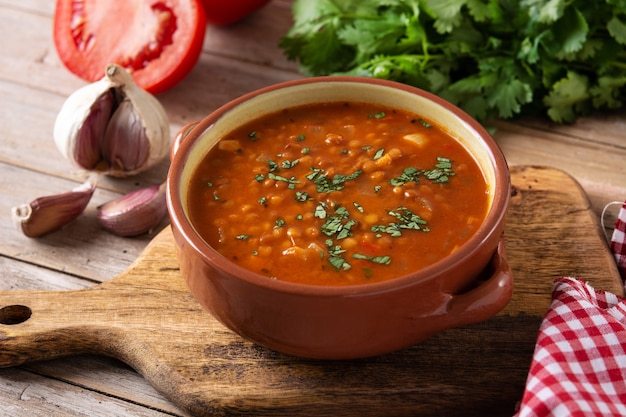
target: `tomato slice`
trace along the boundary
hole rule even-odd
[[[207,23],[214,25],[226,25],[231,24],[243,19],[268,3],[271,0],[203,0],[204,7],[206,15]]]
[[[206,27],[206,17],[200,0],[57,0],[54,23],[54,42],[61,61],[71,72],[90,82],[102,79],[107,64],[116,63],[128,69],[139,86],[154,94],[168,90],[184,78],[195,65],[201,53]]]

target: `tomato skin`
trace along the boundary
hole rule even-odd
[[[214,25],[226,25],[234,23],[246,17],[267,4],[271,0],[202,0],[207,18],[207,23]]]
[[[110,63],[117,63],[129,69],[137,85],[154,94],[166,91],[182,80],[191,70],[198,60],[202,49],[206,27],[206,17],[200,0],[126,0],[122,1],[100,0],[57,0],[54,19],[54,43],[59,57],[68,70],[86,81],[93,82],[103,78],[105,67]]]

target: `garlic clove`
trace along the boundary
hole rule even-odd
[[[88,170],[98,169],[102,159],[99,142],[105,131],[109,120],[110,120],[114,104],[115,103],[112,91],[108,90],[103,93],[97,99],[86,114],[83,124],[77,127],[76,136],[76,143],[73,149],[74,154],[73,157],[77,164],[81,167]]]
[[[111,88],[111,83],[104,79],[95,83],[88,84],[75,92],[66,99],[55,121],[53,132],[55,143],[62,155],[74,165],[84,169],[91,170],[101,166],[100,143],[115,103],[115,98]]]
[[[14,221],[27,237],[39,237],[59,229],[76,219],[85,209],[91,198],[95,190],[95,182],[88,181],[80,186],[73,189],[72,191],[59,194],[40,197],[28,203],[13,207],[11,211]]]
[[[167,215],[166,196],[166,189],[165,184],[151,186],[137,190],[101,205],[98,209],[98,220],[101,226],[106,230],[119,236],[135,236],[143,233],[148,232],[158,225]]]
[[[145,130],[145,134],[149,143],[149,148],[148,157],[141,166],[135,169],[121,170],[111,169],[107,174],[115,176],[129,176],[146,170],[154,166],[160,162],[169,154],[170,142],[170,131],[169,120],[164,108],[156,97],[136,85],[133,80],[131,75],[122,67],[116,64],[109,64],[106,68],[105,72],[112,83],[121,94],[131,102],[141,121]]]
[[[95,170],[104,174],[119,177],[131,176],[151,168],[163,160],[169,154],[170,128],[168,118],[162,105],[155,97],[135,84],[130,74],[122,66],[111,64],[105,68],[105,76],[100,80],[82,87],[67,98],[56,118],[53,132],[56,145],[64,156],[75,165],[88,170]],[[141,154],[146,154],[146,158],[137,159],[137,155],[129,156],[126,151],[104,154],[105,133],[112,121],[118,126],[110,128],[118,133],[115,139],[116,148],[142,146]],[[140,129],[139,125],[143,127],[144,140],[131,145],[123,144],[130,141]],[[132,113],[133,126],[120,130],[121,121]],[[111,156],[118,159],[110,160]],[[132,105],[132,111],[127,110]]]
[[[132,104],[129,100],[124,100],[117,108],[110,120],[106,129],[102,145],[102,153],[104,158],[109,162],[111,170],[126,172],[131,172],[141,168],[146,162],[149,156],[150,150],[150,141],[146,135],[146,131],[139,115]]]

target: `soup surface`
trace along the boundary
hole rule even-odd
[[[317,104],[293,108],[263,117],[238,129],[220,140],[192,175],[188,204],[192,223],[202,237],[219,252],[237,264],[273,279],[309,284],[334,286],[370,283],[402,276],[430,265],[452,253],[476,231],[486,216],[490,190],[477,163],[461,144],[438,127],[414,114],[367,104],[350,102]]]

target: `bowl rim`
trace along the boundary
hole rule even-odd
[[[511,180],[507,162],[500,148],[486,129],[470,115],[455,105],[432,93],[403,83],[381,79],[357,76],[322,76],[297,79],[276,83],[244,94],[219,107],[198,122],[187,132],[187,136],[192,136],[193,140],[184,140],[177,145],[176,156],[172,157],[167,176],[167,204],[171,222],[196,254],[206,263],[240,280],[261,288],[279,292],[325,296],[346,296],[393,291],[425,281],[436,275],[440,276],[453,269],[466,258],[479,251],[482,245],[499,231],[497,226],[504,223],[510,197]],[[173,196],[179,196],[182,188],[180,178],[187,158],[197,139],[221,117],[244,102],[261,95],[282,89],[288,89],[306,84],[335,82],[365,84],[372,84],[416,94],[439,105],[459,119],[486,144],[490,162],[493,166],[496,184],[492,205],[479,229],[458,250],[444,258],[420,270],[398,277],[378,282],[339,286],[329,286],[297,283],[275,279],[256,273],[234,263],[222,255],[197,234],[189,219],[185,216],[182,202]]]

